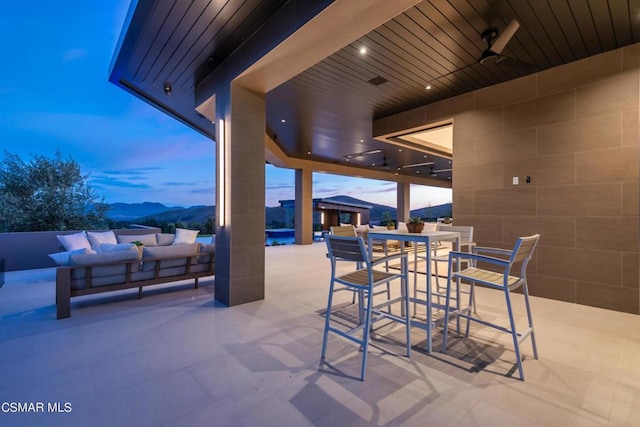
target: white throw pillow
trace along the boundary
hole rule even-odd
[[[48,255],[57,265],[62,266],[68,266],[69,264],[70,256],[76,254],[82,254],[86,253],[91,252],[85,248],[70,251],[54,253]]]
[[[437,227],[437,223],[424,223],[423,233],[424,232],[436,231]]]
[[[199,230],[193,230],[183,229],[177,228],[176,231],[174,240],[172,245],[177,245],[190,244],[195,243]]]
[[[156,233],[157,245],[158,246],[167,246],[172,245],[175,238],[175,235],[171,233]]]
[[[82,232],[64,235],[58,235],[57,238],[58,240],[63,246],[67,251],[71,251],[81,249],[85,249],[92,250],[91,244],[87,238],[85,233],[83,230]]]
[[[99,247],[104,244],[117,244],[116,236],[113,231],[97,232],[87,231],[86,234],[89,241],[94,251],[100,252]]]

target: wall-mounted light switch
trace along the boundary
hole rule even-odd
[[[519,177],[515,176],[517,177],[513,177],[512,179],[513,185],[519,185]]]

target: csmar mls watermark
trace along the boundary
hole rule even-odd
[[[0,405],[0,412],[5,413],[68,413],[72,412],[72,404],[69,402],[45,402],[36,401],[32,402],[2,402]]]

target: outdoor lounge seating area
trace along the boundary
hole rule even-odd
[[[447,355],[440,353],[441,331],[434,333],[434,352],[424,353],[425,331],[412,329],[411,359],[382,351],[381,347],[402,354],[404,345],[385,341],[395,334],[404,342],[404,328],[375,331],[369,350],[366,382],[353,379],[349,374],[360,372],[361,354],[354,344],[330,335],[331,366],[319,366],[330,272],[325,243],[266,248],[266,299],[229,308],[213,300],[214,277],[202,279],[198,290],[188,281],[170,285],[184,286],[184,292],[166,292],[164,284],[148,290],[146,298],[138,301],[136,289],[75,298],[71,303],[75,314],[65,321],[55,321],[55,268],[7,272],[5,286],[0,289],[0,368],[2,401],[70,402],[71,413],[0,413],[2,426],[75,426],[98,425],[234,426],[437,425],[634,425],[640,417],[640,347],[640,323],[635,315],[531,296],[539,358],[534,360],[529,345],[523,348],[526,382],[517,380],[511,336],[474,324],[469,339],[450,332]],[[486,320],[505,316],[504,293],[477,286],[478,316]],[[516,324],[527,324],[521,295],[513,294]],[[337,293],[335,303],[355,311],[351,293]],[[345,266],[344,272],[352,271],[354,266]]]
[[[196,289],[200,277],[212,276],[215,272],[215,244],[195,243],[198,231],[177,228],[176,233],[162,233],[130,235],[122,234],[116,236],[113,231],[94,232],[90,231],[57,236],[66,251],[48,255],[60,266],[56,270],[56,302],[58,319],[70,317],[70,301],[72,297],[102,293],[138,287],[138,298],[142,298],[143,287],[193,278]]]

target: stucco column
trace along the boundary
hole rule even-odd
[[[216,126],[218,130],[224,128],[224,139],[218,134],[217,144],[223,143],[225,150],[221,154],[218,145],[216,182],[217,190],[217,199],[215,299],[227,305],[231,306],[264,299],[265,275],[265,157],[264,141],[265,129],[265,104],[264,97],[251,92],[231,82],[231,85],[216,93]],[[220,174],[220,170],[224,170],[224,178]],[[225,182],[224,189],[222,183],[223,178]],[[220,212],[222,205],[224,212]]]
[[[410,216],[410,183],[402,183],[398,182],[397,185],[397,221],[403,222],[407,222]]]
[[[295,169],[295,244],[311,244],[313,241],[313,209],[312,186],[312,169]]]

